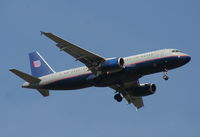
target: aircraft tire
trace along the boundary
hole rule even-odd
[[[114,98],[117,102],[121,102],[123,98],[122,97],[120,94],[115,94]]]
[[[170,78],[168,76],[164,75],[163,78],[164,80],[168,80]]]

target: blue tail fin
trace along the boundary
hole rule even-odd
[[[56,73],[55,72],[47,63],[38,52],[31,52],[33,53],[29,53],[29,57],[30,61],[31,72],[34,77],[39,77],[47,75],[52,73]]]

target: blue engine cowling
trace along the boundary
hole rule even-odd
[[[156,89],[156,85],[151,83],[149,84],[141,84],[137,87],[131,90],[130,91],[133,96],[141,96],[139,97],[143,96],[147,96],[155,93]]]
[[[116,57],[118,58],[114,58],[106,60],[106,61],[99,64],[99,70],[103,72],[109,72],[107,73],[117,72],[123,69],[124,65],[124,59],[122,58]]]

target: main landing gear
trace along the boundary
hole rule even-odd
[[[168,80],[169,78],[167,75],[168,70],[166,69],[163,71],[164,73],[163,79],[165,80]]]
[[[118,93],[114,95],[114,99],[118,102],[121,102],[123,98],[122,97],[120,94],[121,93]]]

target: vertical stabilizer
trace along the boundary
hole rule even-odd
[[[55,72],[42,57],[38,52],[31,52],[33,53],[29,53],[29,57],[30,61],[31,72],[34,77],[39,77],[47,75],[52,73],[56,73]]]

